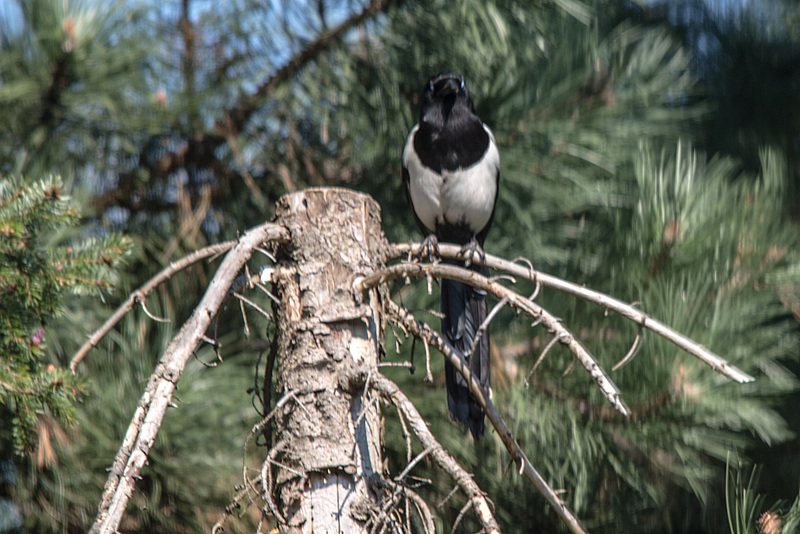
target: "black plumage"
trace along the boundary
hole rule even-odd
[[[403,152],[403,181],[406,194],[418,225],[426,236],[425,244],[429,254],[434,253],[439,241],[461,244],[469,254],[483,254],[483,245],[493,219],[499,180],[499,156],[492,132],[475,113],[472,99],[462,76],[451,74],[440,74],[430,79],[423,91],[419,124],[412,129]],[[473,375],[487,394],[490,386],[489,338],[488,331],[482,336],[472,357],[470,353],[478,329],[487,315],[486,293],[456,281],[442,280],[441,287],[442,334],[462,358],[466,359]],[[471,398],[466,383],[447,361],[445,367],[448,404],[451,417],[457,421],[466,421],[476,440],[484,433],[484,414],[479,405]],[[471,269],[488,275],[488,269],[472,265]]]

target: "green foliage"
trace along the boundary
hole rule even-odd
[[[753,468],[749,477],[745,479],[741,471],[742,466],[733,466],[729,464],[726,469],[725,490],[727,516],[731,534],[756,534],[756,517],[763,500],[763,496],[757,495],[754,489],[754,480],[757,474],[757,469]]]
[[[230,500],[241,477],[242,441],[259,418],[252,407],[248,388],[253,385],[254,361],[258,358],[237,330],[219,338],[225,360],[224,365],[210,368],[199,363],[216,361],[214,351],[209,345],[199,350],[184,372],[180,389],[173,399],[176,406],[167,412],[163,425],[130,501],[122,529],[127,532],[174,533],[208,532]],[[85,532],[94,518],[110,466],[124,436],[145,383],[179,325],[167,323],[153,325],[142,311],[130,315],[119,325],[119,332],[107,338],[82,367],[82,372],[93,378],[86,386],[86,398],[75,415],[75,425],[67,432],[53,431],[51,443],[54,462],[46,468],[27,467],[19,477],[16,494],[30,532]],[[258,518],[245,513],[225,531],[253,532]],[[150,297],[147,307],[153,315],[171,315],[164,298]],[[63,316],[55,324],[65,327],[72,323]],[[230,314],[239,315],[237,306]]]
[[[793,503],[788,513],[784,516],[782,534],[792,534],[800,532],[800,493]]]
[[[782,294],[797,292],[798,235],[781,209],[786,172],[779,155],[765,150],[762,177],[737,176],[731,161],[719,158],[706,163],[702,156],[683,143],[672,149],[654,150],[643,145],[630,179],[635,180],[623,206],[595,214],[594,224],[607,224],[615,237],[594,244],[603,270],[592,269],[581,278],[594,288],[606,281],[609,293],[637,303],[639,307],[760,378],[747,387],[732,382],[647,331],[636,359],[612,375],[634,413],[631,423],[612,414],[588,378],[579,369],[562,378],[565,364],[554,351],[533,379],[529,396],[513,386],[498,403],[506,406],[518,436],[534,450],[532,454],[555,486],[569,490],[563,497],[589,524],[615,531],[625,524],[636,524],[636,532],[658,531],[668,518],[671,496],[682,486],[710,505],[720,467],[730,450],[745,448],[754,436],[767,443],[781,442],[791,436],[783,419],[773,409],[769,400],[797,389],[797,380],[779,362],[798,353],[797,325],[781,302]],[[635,327],[616,317],[602,318],[602,311],[545,292],[542,303],[563,318],[566,326],[581,325],[583,341],[607,369],[623,356],[636,333]],[[523,488],[506,480],[496,490],[513,494]],[[522,364],[528,367],[539,354],[535,349]]]
[[[726,127],[726,134],[747,142],[748,151],[761,154],[759,177],[740,172],[737,157],[706,156],[696,149],[708,120],[732,117],[729,99],[701,101],[690,54],[670,28],[626,22],[623,2],[565,0],[520,4],[463,0],[401,3],[367,19],[342,37],[316,49],[314,43],[369,2],[186,2],[182,4],[35,0],[15,2],[20,18],[0,28],[0,172],[41,176],[78,170],[78,191],[94,211],[87,227],[75,227],[77,213],[47,216],[55,201],[45,195],[36,233],[20,250],[2,237],[0,244],[28,262],[23,270],[4,255],[1,276],[29,276],[33,288],[0,294],[4,319],[3,342],[30,356],[26,388],[56,399],[32,405],[29,421],[52,436],[55,463],[20,465],[17,496],[33,531],[82,531],[92,518],[106,473],[145,381],[175,326],[155,325],[141,312],[132,315],[91,354],[84,369],[88,384],[47,366],[67,359],[121,298],[177,256],[267,219],[274,199],[288,191],[314,185],[342,185],[367,191],[380,201],[387,235],[396,242],[418,237],[401,192],[399,158],[406,135],[418,117],[418,90],[429,75],[442,70],[465,73],[480,115],[496,133],[502,159],[501,193],[487,251],[510,258],[526,256],[536,267],[628,300],[759,377],[753,385],[733,384],[655,336],[645,333],[637,357],[612,375],[636,415],[630,422],[615,416],[580,368],[561,376],[570,363],[555,348],[526,388],[524,377],[549,338],[503,310],[493,324],[495,400],[535,464],[592,531],[685,532],[690,526],[716,532],[725,526],[724,461],[729,451],[757,441],[775,445],[791,434],[775,408],[797,384],[787,367],[798,353],[797,324],[790,314],[800,309],[797,228],[787,213],[791,174],[781,153]],[[226,502],[240,467],[240,447],[254,416],[247,401],[259,339],[241,340],[239,316],[227,313],[216,325],[226,362],[212,370],[193,364],[181,380],[179,410],[169,413],[132,503],[126,532],[206,531]],[[418,405],[434,431],[491,496],[504,531],[558,530],[558,520],[517,472],[491,435],[475,445],[446,416],[440,357],[433,353],[434,384],[386,367]],[[574,330],[607,370],[626,353],[637,327],[588,305],[546,290],[538,299]],[[178,321],[191,312],[211,273],[199,265],[186,276],[176,276],[146,303],[151,313]],[[109,227],[139,235],[141,248],[126,276],[112,278],[116,238]],[[394,473],[405,467],[401,425],[388,412],[385,454]],[[434,482],[419,490],[433,503],[448,495],[451,483],[421,463],[418,474]],[[437,307],[422,284],[397,291],[412,310]],[[456,495],[436,510],[438,526],[449,529],[463,504]],[[18,394],[4,386],[2,432],[9,432]],[[96,295],[111,285],[120,290],[105,303],[65,297],[67,291]],[[59,410],[77,423],[66,433],[48,416]],[[18,182],[8,190],[29,188],[30,199],[52,187]],[[3,348],[3,368],[23,361]],[[7,231],[27,229],[12,212]],[[35,344],[44,320],[47,343]],[[268,83],[278,72],[289,72],[281,83]],[[435,315],[418,314],[437,326]],[[197,357],[213,360],[206,348]]]
[[[725,488],[725,495],[728,527],[731,534],[795,534],[800,531],[800,495],[796,498],[791,506],[783,505],[779,502],[770,509],[765,511],[765,495],[757,493],[755,487],[755,480],[761,476],[757,467],[753,467],[749,477],[743,477],[741,463],[732,466],[729,461],[726,469]]]
[[[136,101],[137,93],[142,87],[144,76],[130,76],[131,72],[146,72],[145,57],[147,40],[136,46],[130,46],[128,39],[141,39],[146,30],[139,11],[120,1],[114,2],[31,0],[10,3],[8,8],[18,7],[20,17],[0,20],[0,76],[4,82],[0,85],[0,104],[4,109],[4,127],[0,137],[0,161],[5,172],[29,175],[41,175],[56,169],[60,172],[92,170],[85,175],[122,162],[130,150],[134,130],[142,127],[142,119],[153,120]],[[139,35],[131,35],[135,28]]]
[[[129,240],[115,234],[57,244],[53,242],[59,233],[78,225],[78,213],[63,192],[64,184],[59,176],[51,176],[30,183],[18,178],[0,178],[0,336],[0,350],[3,356],[0,372],[0,399],[4,447],[12,437],[14,449],[20,454],[35,448],[39,418],[48,413],[61,424],[72,424],[75,414],[75,404],[85,391],[81,381],[66,370],[49,363],[46,351],[46,325],[63,310],[61,304],[66,295],[97,294],[112,290],[118,265],[130,248]]]

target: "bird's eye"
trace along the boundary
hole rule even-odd
[[[460,87],[462,90],[465,86],[465,82],[464,79],[461,79],[460,83]]]
[[[434,86],[433,82],[430,82],[429,84],[428,91],[433,92],[434,90]]]

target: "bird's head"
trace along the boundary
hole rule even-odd
[[[423,89],[420,122],[433,123],[441,126],[447,121],[454,110],[475,113],[471,97],[463,76],[451,73],[443,73],[430,78]]]

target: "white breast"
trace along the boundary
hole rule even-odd
[[[414,210],[419,218],[429,231],[434,232],[437,223],[468,224],[471,230],[477,233],[488,224],[494,205],[497,189],[497,178],[499,171],[499,156],[493,134],[489,128],[483,125],[490,138],[488,147],[482,158],[472,166],[451,171],[445,170],[440,174],[424,166],[413,149],[414,136],[420,126],[416,125],[408,136],[402,160],[409,173],[409,189]]]

